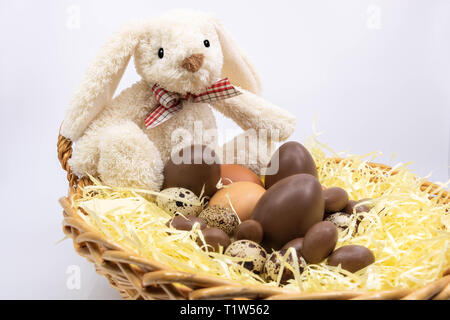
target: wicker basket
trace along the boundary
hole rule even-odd
[[[78,188],[91,183],[87,178],[78,179],[71,171],[67,163],[72,154],[72,142],[59,134],[57,147],[59,161],[66,172],[69,183],[69,196],[59,199],[64,211],[63,232],[73,239],[74,248],[79,254],[95,264],[96,271],[108,279],[112,287],[116,288],[124,299],[276,299],[289,300],[322,299],[332,300],[347,299],[377,299],[381,300],[410,299],[427,299],[446,300],[450,299],[450,267],[444,274],[442,278],[418,290],[402,289],[378,292],[352,291],[342,291],[307,293],[293,293],[285,289],[260,285],[255,286],[243,285],[237,282],[229,281],[216,277],[202,276],[190,273],[172,270],[159,262],[141,258],[133,254],[114,241],[107,238],[95,229],[88,225],[74,212],[70,200],[70,196],[77,192]],[[422,185],[422,189],[427,191],[432,195],[436,195],[437,185],[427,182]],[[442,202],[449,203],[449,193],[445,191],[439,194]],[[383,169],[390,170],[390,167],[379,164],[371,164],[371,166]]]

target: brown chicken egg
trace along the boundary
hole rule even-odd
[[[317,169],[314,160],[308,150],[301,144],[297,142],[288,142],[284,144],[276,151],[268,165],[268,172],[270,173],[265,176],[265,185],[267,189],[271,188],[277,182],[287,177],[298,174],[309,174],[315,177],[318,177]],[[278,165],[278,170],[276,173],[271,171]]]
[[[323,221],[314,225],[309,229],[304,238],[303,246],[302,251],[302,255],[308,263],[315,264],[322,262],[325,259],[332,253],[337,243],[338,237],[338,231],[336,226],[332,223],[328,221]]]
[[[311,226],[323,220],[324,210],[324,203],[321,184],[314,176],[307,174],[300,174],[291,176],[280,181],[270,188],[261,198],[253,211],[252,218],[261,223],[264,231],[263,246],[267,249],[273,249],[278,250],[290,240],[303,237]]]
[[[216,205],[228,207],[235,210],[241,221],[249,220],[256,204],[266,191],[263,187],[251,182],[244,181],[230,184],[231,185],[226,186],[217,192],[211,199],[207,207]]]
[[[235,164],[221,164],[221,176],[223,185],[228,185],[232,183],[246,181],[255,183],[263,187],[263,184],[261,180],[254,172],[247,168],[243,166]]]

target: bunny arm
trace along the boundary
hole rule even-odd
[[[280,142],[281,141],[287,140],[294,131],[296,123],[296,119],[291,113],[276,106],[265,100],[259,96],[245,90],[238,88],[242,93],[241,95],[212,103],[213,107],[227,117],[232,119],[244,130],[254,129],[256,130],[265,129],[269,131],[278,130]]]
[[[265,169],[276,149],[278,141],[273,141],[269,134],[264,142],[252,140],[254,136],[254,131],[250,128],[217,148],[217,154],[221,155],[222,163],[229,164],[236,164],[241,165],[250,169],[257,174],[263,175]]]

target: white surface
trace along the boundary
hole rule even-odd
[[[266,98],[296,114],[299,123],[293,139],[301,141],[312,134],[313,119],[317,116],[317,128],[325,133],[320,139],[339,151],[345,150],[361,154],[376,150],[384,151],[382,162],[390,163],[391,154],[397,153],[395,162],[413,161],[412,169],[422,177],[433,171],[432,181],[447,181],[449,168],[450,73],[450,1],[365,1],[280,1],[239,1],[229,0],[227,5],[217,1],[60,1],[14,1],[0,0],[0,37],[3,43],[0,52],[0,136],[2,155],[0,162],[1,177],[0,184],[1,205],[0,240],[2,252],[0,298],[82,299],[87,298],[115,299],[119,297],[103,278],[95,274],[92,266],[74,252],[70,241],[55,245],[63,236],[61,229],[62,214],[57,199],[65,194],[68,185],[56,157],[56,137],[66,106],[88,63],[113,31],[130,19],[155,16],[169,9],[185,7],[188,2],[191,8],[215,12],[253,59],[264,81]],[[70,265],[80,266],[80,290],[71,290],[67,283],[71,276],[66,273]],[[127,87],[138,77],[130,68],[119,88]],[[220,120],[222,129],[232,122]]]

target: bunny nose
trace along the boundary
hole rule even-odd
[[[194,54],[189,57],[185,58],[181,63],[181,67],[191,72],[196,72],[202,67],[204,60],[204,55],[202,54]]]

